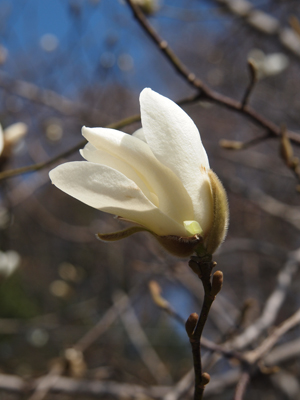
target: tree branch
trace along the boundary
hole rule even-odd
[[[174,68],[185,81],[192,87],[197,90],[199,99],[213,102],[245,116],[253,122],[272,134],[275,137],[279,137],[281,133],[280,127],[258,113],[247,105],[243,106],[242,102],[233,99],[211,89],[186,67],[176,55],[165,40],[162,39],[148,22],[140,8],[131,0],[126,0],[134,15],[134,16],[147,35],[156,45]],[[294,132],[288,130],[287,134],[290,139],[300,145],[300,135]]]

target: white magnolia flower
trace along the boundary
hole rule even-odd
[[[198,130],[191,118],[175,103],[147,88],[142,91],[140,97],[142,128],[131,136],[116,130],[105,128],[82,128],[83,135],[89,142],[80,153],[88,161],[70,162],[59,166],[50,172],[51,181],[63,191],[90,206],[136,223],[138,226],[118,233],[98,236],[104,240],[116,240],[140,230],[148,230],[171,252],[181,256],[192,254],[197,246],[203,244],[209,254],[213,253],[225,237],[227,227],[228,213],[226,194],[219,180],[211,170],[206,152],[202,144]]]

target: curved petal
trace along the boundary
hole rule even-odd
[[[113,168],[126,176],[130,179],[133,180],[146,196],[154,205],[158,207],[158,201],[157,197],[154,193],[150,192],[148,188],[144,182],[131,166],[126,162],[106,152],[96,149],[91,143],[87,143],[84,149],[80,149],[80,153],[87,161],[107,166]]]
[[[159,209],[165,214],[182,225],[184,220],[194,220],[194,215],[192,201],[179,178],[174,173],[155,158],[148,145],[139,139],[119,131],[106,128],[89,128],[83,127],[83,134],[90,143],[95,147],[129,164],[147,187],[149,191],[157,196]]]
[[[212,221],[212,197],[209,180],[207,174],[209,167],[208,157],[202,144],[199,132],[196,126],[190,117],[177,105],[172,101],[146,87],[141,93],[140,97],[142,125],[147,142],[155,156],[162,163],[171,169],[181,180],[192,200],[194,208],[195,220],[199,221],[204,231],[209,228]]]
[[[169,217],[151,203],[134,182],[118,171],[106,166],[93,163],[80,161],[63,164],[57,167],[50,172],[50,178],[57,187],[66,193],[90,206],[111,214],[115,214],[144,226],[159,235],[177,235],[181,236],[186,234],[184,227]]]
[[[141,128],[137,130],[132,134],[132,136],[137,138],[145,142],[146,143],[147,143],[146,138],[144,133],[143,128]]]

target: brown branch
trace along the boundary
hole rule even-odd
[[[0,181],[9,178],[19,175],[24,174],[29,172],[38,171],[47,167],[53,164],[63,158],[66,158],[81,148],[86,144],[86,140],[83,140],[71,148],[44,162],[11,170],[0,172]],[[140,115],[135,115],[130,117],[126,118],[114,123],[107,125],[107,128],[117,129],[121,129],[123,127],[138,121],[140,120]]]
[[[271,132],[267,132],[267,133],[261,136],[259,136],[250,140],[246,142],[237,141],[222,139],[224,140],[220,140],[220,146],[226,149],[231,150],[242,150],[247,149],[267,140],[274,137],[269,133]]]
[[[212,271],[216,264],[217,263],[211,261],[211,256],[202,256],[192,256],[189,262],[189,266],[202,282],[204,290],[204,300],[199,318],[195,313],[190,315],[185,325],[187,333],[188,334],[192,349],[193,360],[195,376],[195,381],[194,400],[202,400],[205,388],[205,386],[210,382],[210,375],[202,372],[201,347],[201,337],[212,304],[216,296],[221,289],[223,282],[223,274],[219,271],[215,272],[211,282],[211,277]]]
[[[293,277],[299,268],[299,254],[296,252],[292,252],[289,256],[285,265],[278,275],[276,287],[267,300],[261,316],[241,334],[228,342],[230,348],[240,350],[246,347],[252,343],[267,329],[273,324],[278,314],[280,308],[285,298]]]
[[[157,400],[163,399],[167,394],[171,392],[173,388],[169,386],[152,386],[144,387],[139,385],[110,381],[88,380],[76,379],[65,377],[58,377],[50,388],[48,393],[57,393],[76,396],[84,395],[96,398],[104,398],[108,396],[113,398],[125,400],[135,400],[138,398],[149,398]],[[0,390],[8,392],[22,394],[30,394],[43,378],[34,380],[25,380],[14,375],[0,374]],[[236,369],[220,375],[216,375],[214,380],[208,388],[207,391],[208,394],[218,394],[227,387],[233,385],[238,381],[240,374]]]
[[[255,64],[251,61],[253,60],[248,60],[248,66],[250,74],[250,81],[243,98],[241,103],[242,107],[242,109],[244,109],[246,105],[247,105],[251,94],[257,81],[257,72]]]
[[[244,371],[241,375],[237,385],[236,388],[234,399],[235,400],[243,400],[248,384],[250,380],[250,374],[248,371]]]
[[[0,181],[9,178],[31,172],[35,172],[41,170],[50,166],[61,159],[66,158],[76,152],[86,144],[86,140],[82,140],[81,142],[69,149],[48,160],[44,162],[39,163],[14,169],[0,172]],[[134,115],[108,125],[107,124],[106,128],[117,129],[121,129],[126,126],[140,121],[140,115]],[[197,96],[191,96],[181,100],[176,103],[179,105],[184,105],[193,103],[197,100]]]
[[[213,102],[245,116],[253,122],[267,131],[276,137],[280,136],[281,130],[279,126],[258,113],[253,109],[246,105],[243,107],[242,102],[233,99],[211,89],[206,84],[196,77],[196,75],[190,71],[188,69],[175,54],[166,41],[161,38],[149,23],[140,9],[132,0],[126,0],[134,15],[137,21],[149,37],[157,46],[179,74],[187,83],[197,90],[199,99]],[[292,131],[288,131],[287,134],[290,139],[300,145],[300,135]]]
[[[137,317],[130,303],[130,300],[125,293],[120,291],[113,295],[113,302],[118,314],[129,337],[129,338],[139,354],[141,359],[156,382],[160,384],[166,383],[170,384],[172,380],[170,373],[150,343],[144,331],[141,326]],[[118,304],[119,300],[125,298],[127,301],[127,306],[125,310],[119,307]]]
[[[4,72],[0,70],[0,88],[21,98],[28,100],[33,103],[39,104],[46,107],[54,110],[66,116],[75,117],[86,120],[88,115],[89,122],[97,124],[100,119],[99,117],[100,113],[99,110],[88,108],[61,95],[52,90],[46,89],[42,89],[36,85],[27,81],[14,79]]]
[[[300,309],[281,324],[279,327],[275,328],[273,332],[255,349],[245,354],[245,357],[250,364],[256,363],[266,355],[273,347],[282,336],[287,332],[296,326],[300,324]]]

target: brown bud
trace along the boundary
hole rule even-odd
[[[207,373],[203,373],[202,376],[202,384],[203,386],[207,385],[210,381],[210,375]]]
[[[212,281],[212,285],[211,294],[212,296],[216,296],[220,291],[222,287],[223,281],[223,273],[220,271],[216,271],[213,275]]]
[[[192,337],[194,330],[197,324],[198,319],[199,317],[197,313],[192,313],[187,320],[185,324],[186,331],[190,339]]]
[[[230,140],[222,139],[224,140],[220,140],[219,145],[220,143],[220,146],[226,149],[233,150],[238,150],[242,148],[243,147],[243,143],[239,141]]]

